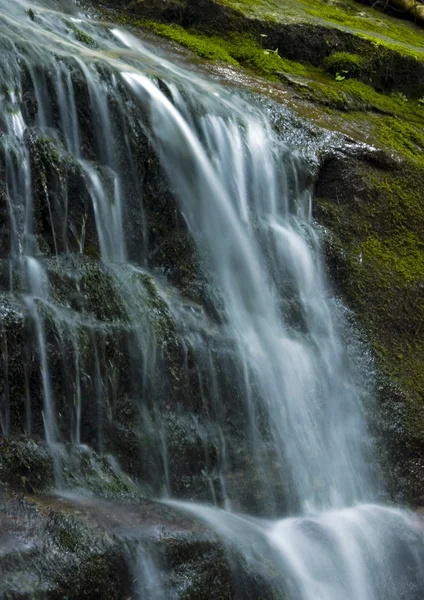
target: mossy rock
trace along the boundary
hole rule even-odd
[[[390,486],[396,498],[414,504],[423,504],[424,490],[419,482],[423,467],[420,460],[424,447],[424,350],[420,334],[424,317],[424,207],[422,193],[424,182],[424,168],[419,164],[402,161],[373,162],[372,157],[353,157],[339,155],[331,157],[323,166],[316,186],[315,216],[330,232],[325,241],[325,250],[332,280],[337,290],[354,310],[360,324],[367,334],[378,365],[381,381],[377,389],[383,416],[381,423],[388,449],[386,454],[391,457],[391,465],[395,464],[399,478],[397,482],[390,476]],[[391,407],[400,420],[398,435],[391,435],[390,419],[386,416]],[[411,483],[407,486],[402,484],[408,477]]]
[[[95,41],[92,37],[71,21],[66,20],[65,22],[69,29],[75,37],[76,40],[90,47],[94,48],[98,47]]]

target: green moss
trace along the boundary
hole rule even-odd
[[[364,56],[349,52],[335,52],[326,59],[322,65],[332,76],[319,69],[282,58],[277,49],[266,47],[267,36],[255,38],[245,34],[230,34],[225,37],[208,35],[193,29],[188,31],[177,25],[166,25],[149,21],[135,20],[127,15],[120,18],[123,23],[146,28],[185,46],[202,58],[210,60],[221,60],[233,65],[242,65],[273,81],[284,79],[284,73],[305,79],[303,81],[291,80],[291,85],[297,86],[299,95],[308,100],[325,106],[335,123],[340,122],[342,130],[355,131],[361,140],[397,151],[404,157],[423,162],[422,153],[424,146],[424,106],[415,99],[407,99],[403,93],[397,91],[391,95],[378,92],[372,86],[352,78],[358,76],[370,81],[381,71],[381,63],[387,67],[393,55],[385,48],[378,52],[373,52],[372,45]],[[346,79],[335,82],[334,74],[342,71]],[[383,80],[390,79],[390,66],[384,71]],[[376,83],[381,83],[377,76]],[[407,67],[413,69],[409,62]]]
[[[307,88],[304,88],[303,93],[312,99],[345,111],[355,111],[362,110],[371,111],[400,118],[404,118],[413,123],[424,121],[424,107],[415,101],[408,102],[404,94],[396,93],[389,95],[377,92],[371,86],[354,79],[338,81],[322,78],[321,81],[309,81]]]
[[[37,164],[40,173],[36,173],[41,177],[44,186],[46,182],[48,173],[53,171],[60,177],[62,177],[64,172],[64,160],[60,152],[51,139],[47,137],[41,137],[31,140],[32,153],[33,159]]]
[[[335,52],[324,61],[324,68],[329,72],[335,75],[338,73],[342,73],[348,77],[354,77],[358,75],[364,67],[365,59],[358,55],[345,52]]]
[[[343,3],[332,2],[330,3],[320,0],[305,0],[304,4],[308,7],[305,12],[310,15],[351,29],[378,34],[390,38],[395,42],[399,42],[420,48],[424,48],[424,37],[418,27],[410,23],[400,22],[394,18],[383,14],[369,7],[360,7],[353,2],[344,1]],[[380,38],[372,38],[383,44],[386,42]],[[399,50],[399,44],[396,44],[396,50]]]
[[[410,46],[404,46],[393,41],[376,37],[368,34],[362,33],[357,34],[364,39],[369,40],[373,45],[377,47],[381,47],[392,51],[415,59],[415,60],[422,61],[424,60],[424,52],[416,50]],[[416,44],[419,48],[423,47],[424,43],[423,39],[421,37],[421,44]]]
[[[381,38],[372,37],[384,43],[385,38],[391,39],[397,50],[401,51],[401,44],[420,48],[424,48],[424,39],[419,27],[412,23],[402,22],[395,18],[378,11],[368,6],[359,5],[351,0],[299,0],[294,2],[290,0],[218,0],[219,4],[224,4],[246,16],[273,21],[282,21],[288,18],[302,20],[312,17],[319,19],[320,23],[327,21],[329,24],[343,27],[361,33],[375,34],[385,37]],[[405,51],[409,50],[404,46]]]
[[[401,110],[386,114],[379,114],[373,111],[373,107],[368,107],[368,112],[334,113],[334,121],[341,114],[341,128],[351,126],[359,139],[388,151],[394,151],[402,157],[412,161],[417,164],[424,165],[423,151],[424,147],[424,118],[414,113],[414,108],[410,107],[411,103],[407,103],[409,112]]]
[[[4,439],[0,441],[0,476],[3,484],[12,485],[19,489],[30,492],[36,492],[45,490],[53,485],[53,462],[44,443],[38,444],[33,440],[22,437],[21,439],[9,440]]]
[[[157,34],[172,40],[184,46],[202,58],[213,60],[218,60],[227,62],[233,64],[238,64],[228,51],[220,38],[207,36],[202,34],[195,34],[189,32],[177,25],[167,25],[156,23],[151,21],[147,21],[141,24],[146,28]]]
[[[380,286],[393,285],[394,282],[398,285],[410,285],[424,280],[424,246],[414,233],[405,232],[404,234],[395,235],[388,240],[383,241],[372,235],[366,238],[364,242],[360,244],[357,250],[363,261],[367,262],[370,266],[375,271],[374,275],[378,278]]]
[[[377,139],[382,146],[393,148],[403,156],[418,162],[424,163],[423,150],[424,152],[424,133],[421,125],[417,123],[401,120],[394,118],[390,118],[381,121],[375,129]]]
[[[266,76],[272,80],[277,80],[282,73],[306,76],[313,68],[307,68],[302,64],[282,58],[276,48],[268,48],[259,44],[254,37],[246,34],[233,34],[226,37],[211,36],[195,30],[187,30],[178,25],[167,25],[150,21],[135,20],[125,15],[120,18],[120,22],[127,25],[131,25],[144,28],[178,43],[187,48],[203,59],[223,61],[236,66],[241,65],[247,67],[262,75]]]
[[[36,17],[36,14],[34,10],[30,8],[27,8],[25,12],[32,21],[35,21]]]
[[[128,323],[129,318],[115,278],[112,273],[110,273],[98,263],[89,261],[85,266],[81,274],[81,278],[79,282],[80,291],[83,299],[83,306],[85,311],[93,315],[101,321],[108,322],[115,322]]]
[[[86,45],[90,47],[97,47],[96,41],[73,23],[73,22],[66,20],[65,23],[73,33],[77,41]]]
[[[152,277],[146,274],[135,273],[133,277],[134,286],[141,283],[143,291],[143,301],[152,328],[159,344],[161,345],[169,343],[172,344],[176,343],[176,331],[175,324],[168,306],[165,301],[160,295],[154,280]]]
[[[311,101],[326,106],[333,128],[339,126],[342,131],[354,132],[355,136],[363,141],[397,152],[403,157],[424,165],[424,107],[416,100],[407,100],[403,94],[396,94],[388,95],[379,93],[370,86],[353,79],[337,82],[331,79],[323,77],[319,80],[309,80],[307,86],[300,86],[298,90],[299,94]]]
[[[59,545],[69,552],[75,552],[78,548],[80,543],[80,539],[77,532],[65,526],[61,527],[57,524],[55,533],[56,535],[56,539]]]
[[[282,15],[282,4],[281,0],[216,0],[221,4],[225,5],[243,15],[261,19],[267,21],[275,22],[280,20]],[[284,6],[285,12],[289,6]]]
[[[269,77],[277,77],[282,73],[286,73],[303,76],[307,76],[309,72],[314,70],[312,67],[308,68],[299,63],[282,58],[278,53],[278,49],[261,47],[252,36],[244,35],[234,35],[224,42],[228,45],[230,54],[241,64],[251,68],[258,73],[263,74]]]

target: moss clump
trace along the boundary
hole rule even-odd
[[[70,21],[66,21],[66,24],[75,36],[76,40],[85,45],[91,47],[98,47],[94,39]]]
[[[59,150],[51,139],[47,137],[38,137],[34,136],[30,138],[30,145],[32,152],[32,160],[37,167],[37,175],[40,179],[44,188],[51,173],[54,172],[57,176],[62,177],[64,172],[64,159]]]
[[[369,109],[386,114],[394,115],[403,114],[405,109],[403,101],[397,96],[390,96],[377,92],[370,86],[356,80],[342,81],[338,85],[340,91],[344,94],[347,99],[347,108],[353,109],[362,108]]]
[[[382,146],[395,149],[400,154],[419,163],[424,164],[424,158],[423,154],[424,148],[424,139],[423,124],[415,121],[409,122],[406,120],[402,120],[395,118],[388,118],[380,121],[375,129],[377,139]]]
[[[301,64],[281,57],[278,52],[278,49],[269,48],[269,49],[261,47],[252,36],[237,34],[229,37],[226,41],[231,55],[242,65],[252,68],[254,71],[272,78],[278,78],[282,73],[286,73],[303,76],[307,76],[309,72],[314,71],[313,67],[307,68]]]
[[[25,11],[28,17],[33,21],[37,20],[36,19],[36,14],[34,10],[30,8],[29,9],[25,9],[27,10]]]
[[[408,159],[420,164],[424,164],[423,152],[424,148],[424,107],[417,101],[408,99],[402,94],[396,94],[388,95],[377,92],[370,86],[353,79],[338,82],[322,77],[321,81],[313,80],[308,82],[307,86],[300,86],[298,90],[299,94],[311,101],[324,105],[331,119],[333,128],[339,126],[342,131],[354,132],[355,137],[365,142],[390,150],[395,151],[404,158]]]
[[[424,107],[418,102],[413,100],[409,101],[404,94],[396,93],[389,95],[378,92],[370,86],[354,79],[335,81],[328,78],[322,78],[321,80],[309,81],[307,87],[303,87],[299,91],[313,100],[338,109],[350,112],[361,110],[370,111],[405,119],[411,123],[418,123],[424,120]]]
[[[137,492],[137,488],[128,475],[121,471],[117,465],[106,456],[98,454],[91,450],[75,450],[72,455],[63,457],[62,466],[62,476],[67,485],[76,488],[88,490],[97,496],[112,497],[134,496]]]
[[[133,277],[133,284],[136,286],[141,283],[142,289],[142,298],[152,327],[158,342],[160,345],[169,344],[177,344],[176,335],[176,329],[175,324],[168,306],[160,294],[153,278],[147,274],[136,273]]]
[[[323,67],[324,66],[325,70],[335,75],[338,73],[342,73],[347,77],[356,77],[363,69],[365,62],[364,58],[356,54],[351,54],[347,52],[336,52],[325,59]]]

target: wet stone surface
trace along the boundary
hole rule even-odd
[[[0,597],[21,599],[29,597],[92,599],[103,597],[120,599],[127,598],[141,598],[143,571],[154,556],[157,582],[166,593],[166,598],[227,599],[238,597],[226,553],[216,536],[202,525],[172,508],[151,501],[110,502],[85,498],[71,498],[28,496],[24,498],[11,494],[3,489],[0,493],[0,561],[2,576],[0,584]],[[145,590],[149,595],[153,590]]]

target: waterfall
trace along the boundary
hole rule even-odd
[[[44,439],[54,462],[56,488],[103,494],[119,481],[197,516],[213,528],[242,558],[246,567],[265,576],[264,562],[273,563],[272,597],[296,600],[419,600],[424,592],[424,538],[418,522],[407,512],[381,505],[381,489],[376,477],[377,461],[364,414],[372,404],[373,362],[346,322],[346,308],[333,296],[326,279],[318,233],[311,216],[315,152],[290,146],[274,124],[271,105],[217,84],[175,64],[173,59],[126,31],[85,18],[76,10],[64,15],[55,2],[0,1],[0,203],[3,299],[22,319],[23,345],[31,361],[9,360],[0,410],[0,426],[4,437],[22,434]],[[153,598],[158,569],[141,545],[133,561],[140,574],[136,595]],[[20,414],[14,404],[18,396],[26,399]],[[9,382],[12,367],[16,372],[13,386]],[[167,597],[162,587],[156,598]],[[8,357],[14,332],[8,338]]]

